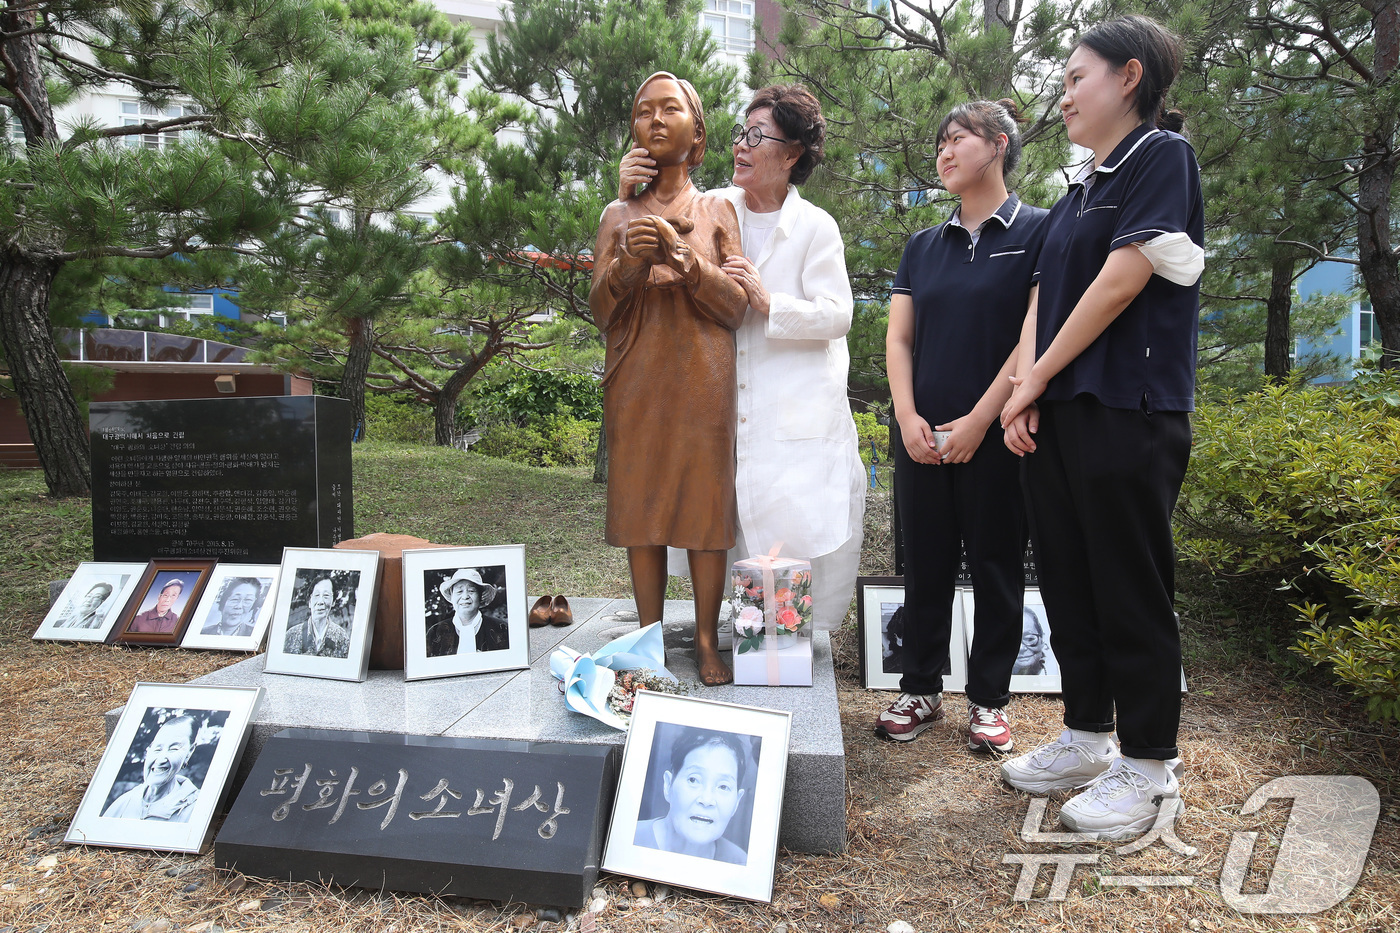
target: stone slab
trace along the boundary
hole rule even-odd
[[[596,881],[621,758],[616,746],[414,736],[290,728],[272,736],[219,831],[214,848],[216,866],[262,877],[578,908],[586,904]]]
[[[234,782],[240,786],[268,737],[286,727],[623,746],[626,735],[565,708],[548,666],[549,654],[561,644],[588,653],[637,625],[631,600],[570,599],[576,621],[573,626],[530,629],[530,669],[407,682],[401,672],[372,671],[363,684],[264,673],[262,654],[197,679],[195,684],[262,685],[267,692]],[[813,687],[728,686],[696,689],[696,696],[744,705],[786,710],[793,714],[789,762],[779,844],[797,853],[845,851],[845,762],[829,636],[819,631],[813,638]],[[699,681],[693,648],[693,614],[690,602],[667,601],[663,618],[668,666],[677,677],[694,684]],[[121,710],[107,713],[109,735]]]
[[[154,558],[207,558],[241,562],[279,563],[284,546],[327,547],[354,537],[350,405],[346,400],[315,396],[95,402],[90,407],[94,560],[103,561],[144,561]]]

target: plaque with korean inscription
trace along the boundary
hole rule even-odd
[[[214,842],[217,866],[268,878],[571,907],[585,905],[596,880],[615,789],[621,748],[605,746],[290,729],[269,738]]]
[[[156,558],[210,558],[234,562],[279,563],[284,546],[329,547],[353,537],[350,402],[313,396],[278,397],[104,402],[90,405],[93,535],[95,560],[146,560]]]

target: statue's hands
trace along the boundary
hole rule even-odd
[[[636,187],[651,181],[656,175],[655,161],[650,158],[648,149],[638,147],[629,151],[623,158],[620,166],[618,200],[625,201],[636,196]]]
[[[629,221],[626,233],[626,251],[632,255],[653,264],[666,264],[684,275],[693,264],[690,248],[669,221],[656,215],[647,215]]]

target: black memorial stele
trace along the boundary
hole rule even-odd
[[[621,752],[620,747],[317,730],[286,729],[269,738],[215,840],[215,865],[261,877],[580,908],[592,894],[610,816]]]
[[[317,396],[279,397],[142,401],[94,403],[90,406],[94,558],[99,561],[147,560],[154,558],[204,558],[261,563],[280,563],[283,546],[330,547],[353,536],[350,402]]]

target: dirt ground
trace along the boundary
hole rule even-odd
[[[1181,741],[1187,775],[1176,837],[1199,852],[1188,858],[1161,841],[1135,854],[1121,854],[1111,845],[1025,842],[1018,836],[1031,799],[999,783],[995,760],[965,751],[960,696],[947,698],[953,717],[906,746],[876,739],[871,732],[872,717],[892,697],[860,689],[855,632],[847,627],[834,638],[848,777],[848,851],[823,857],[780,852],[771,905],[646,885],[605,873],[599,881],[602,909],[560,916],[536,907],[281,883],[217,871],[210,853],[197,857],[67,846],[63,834],[103,750],[102,713],[121,705],[137,681],[182,682],[236,660],[227,654],[32,642],[46,606],[36,593],[5,607],[0,642],[0,704],[6,720],[0,751],[0,933],[60,933],[64,931],[284,931],[288,933],[534,930],[779,931],[885,930],[898,920],[918,931],[1300,930],[1387,931],[1400,927],[1400,807],[1396,778],[1400,729],[1366,722],[1361,706],[1315,679],[1303,688],[1280,676],[1277,664],[1238,649],[1187,617],[1183,625],[1192,635]],[[1221,868],[1236,832],[1259,833],[1243,893],[1265,892],[1289,813],[1287,801],[1273,802],[1254,815],[1239,812],[1251,792],[1276,777],[1321,774],[1359,775],[1371,781],[1381,794],[1381,814],[1362,876],[1350,896],[1314,915],[1243,915],[1227,905],[1219,889]],[[1010,707],[1017,744],[1028,749],[1058,733],[1060,708],[1055,697],[1020,696]],[[1029,900],[1015,896],[1022,865],[1006,862],[1008,855],[1069,853],[1098,860],[1074,868],[1062,898],[1051,892],[1052,867],[1041,868]],[[1052,829],[1060,799],[1052,799],[1043,829]],[[1121,876],[1146,876],[1137,887],[1113,883]],[[1190,885],[1159,885],[1187,875]]]

